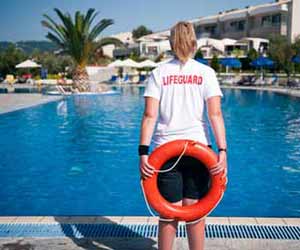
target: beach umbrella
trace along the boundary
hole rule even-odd
[[[300,57],[298,54],[296,57],[295,55],[292,59],[292,62],[298,64],[300,64]]]
[[[266,67],[270,68],[274,66],[274,61],[266,57],[261,56],[251,62],[250,65],[256,68],[261,68]]]
[[[251,62],[250,65],[254,67],[255,68],[260,68],[261,70],[261,79],[265,78],[264,77],[263,70],[263,68],[272,68],[274,65],[275,64],[274,61],[266,57],[262,56],[259,57]]]
[[[196,58],[195,60],[203,64],[208,65],[208,60],[203,58]]]
[[[28,60],[25,61],[20,63],[15,66],[17,68],[39,68],[42,66],[38,64],[33,61],[28,59]]]
[[[131,59],[127,59],[121,62],[123,63],[121,63],[122,67],[125,67],[137,68],[141,67],[138,65],[140,64],[135,61]]]
[[[241,68],[241,64],[240,60],[236,58],[232,58],[228,57],[229,58],[223,58],[220,60],[220,64],[226,67],[226,73],[228,73],[228,68]]]
[[[239,59],[235,58],[224,58],[220,60],[220,64],[226,67],[237,68],[241,68],[241,63]]]
[[[108,67],[122,67],[122,61],[121,60],[117,60],[113,62],[108,65]]]
[[[169,59],[164,60],[157,63],[157,67],[158,66],[165,63],[169,62],[173,60],[173,58],[169,58]]]
[[[153,68],[157,67],[157,63],[156,63],[151,60],[148,59],[139,63],[139,67],[142,68],[146,67]]]

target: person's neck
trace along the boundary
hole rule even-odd
[[[174,56],[174,58],[180,65],[182,67],[192,58],[189,58],[185,61],[181,61],[177,56]]]

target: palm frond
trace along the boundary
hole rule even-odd
[[[54,10],[57,14],[63,23],[66,29],[66,30],[70,31],[73,30],[74,25],[71,17],[68,13],[64,14],[58,9],[56,7]]]
[[[47,38],[56,44],[63,49],[65,49],[65,44],[56,36],[52,33],[48,32],[46,36]]]
[[[124,46],[123,42],[116,38],[110,37],[107,37],[103,38],[95,43],[95,48],[97,48],[107,45],[112,44],[118,47],[125,47],[125,44]]]
[[[103,19],[99,22],[98,22],[90,32],[89,36],[89,40],[92,41],[96,39],[103,30],[114,23],[115,22],[111,19]]]
[[[85,17],[84,22],[89,24],[89,26],[90,26],[95,17],[98,15],[98,12],[94,13],[95,11],[95,9],[91,8],[87,11],[87,13]]]
[[[66,32],[64,28],[64,27],[58,24],[51,18],[47,15],[45,14],[43,15],[46,20],[44,20],[41,22],[44,27],[46,27],[51,30],[59,36],[62,41],[63,39],[64,41]]]

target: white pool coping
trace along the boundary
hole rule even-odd
[[[109,223],[116,224],[114,223],[123,224],[154,224],[158,223],[158,217],[140,216],[0,216],[0,224],[29,223],[59,223],[74,224],[72,223],[81,224],[96,224]],[[286,218],[264,217],[206,217],[206,223],[209,224],[238,225],[287,225],[300,226],[300,218]]]

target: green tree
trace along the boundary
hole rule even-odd
[[[52,53],[46,52],[45,52],[37,55],[37,60],[43,67],[47,69],[49,74],[57,74],[61,72],[65,72],[67,66],[68,67],[72,69],[74,68],[73,61],[71,57],[67,55],[56,55]]]
[[[194,58],[196,59],[199,58],[203,59],[201,58],[203,58],[203,54],[200,48],[196,51]]]
[[[146,35],[154,33],[151,31],[153,30],[148,29],[146,26],[142,25],[141,25],[132,31],[132,35],[134,39],[137,39],[141,37]]]
[[[211,61],[211,67],[217,72],[219,72],[220,66],[218,57],[215,55],[214,55]]]
[[[289,42],[287,38],[283,36],[274,36],[270,38],[268,53],[271,59],[273,59],[276,63],[277,69],[283,69],[284,71],[287,75],[289,77],[293,69],[292,57],[295,55],[295,51],[292,46]]]
[[[70,55],[74,61],[75,67],[73,74],[73,81],[74,87],[81,91],[90,91],[90,86],[88,82],[88,75],[86,70],[86,66],[92,53],[101,47],[108,44],[114,44],[118,46],[122,46],[122,43],[118,39],[107,37],[97,41],[97,37],[101,34],[101,32],[114,23],[112,19],[103,19],[93,24],[98,14],[94,9],[89,9],[85,15],[78,11],[77,10],[73,19],[69,13],[62,13],[59,9],[55,8],[54,10],[59,18],[60,19],[60,23],[55,22],[51,17],[45,14],[42,16],[46,19],[42,21],[42,25],[48,29],[49,31],[46,37],[60,47],[63,53]]]
[[[240,60],[242,64],[242,69],[244,70],[248,70],[252,68],[250,64],[253,60],[257,59],[259,55],[257,51],[253,48],[251,48],[247,53],[247,57],[245,58],[241,58]]]
[[[233,56],[238,58],[244,55],[244,51],[240,49],[234,49],[232,52],[232,54]]]
[[[292,45],[293,50],[294,48],[295,54],[300,56],[300,34],[295,40],[293,44]]]
[[[26,58],[26,54],[21,50],[17,48],[16,47],[14,44],[9,44],[7,48],[0,53],[0,72],[4,78],[6,74],[16,74],[16,71],[15,65],[25,60]]]
[[[295,56],[300,56],[300,36],[298,36],[295,40],[295,41],[292,45],[293,48],[295,53]],[[300,73],[300,64],[298,63],[294,65],[295,69],[295,72]]]
[[[252,61],[258,58],[259,56],[258,52],[253,48],[252,48],[248,51],[247,56],[247,58],[250,58],[248,59]]]

